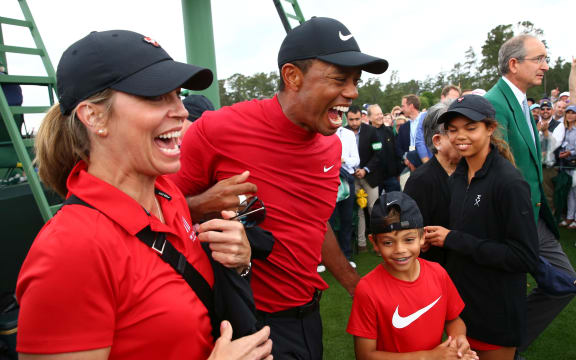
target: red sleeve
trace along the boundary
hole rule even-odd
[[[118,289],[113,280],[117,277],[113,264],[114,258],[109,257],[114,248],[106,251],[92,238],[99,235],[96,229],[93,234],[87,233],[82,234],[80,229],[61,229],[53,221],[43,229],[36,239],[24,263],[19,276],[16,294],[21,307],[19,315],[17,351],[27,353],[55,353],[81,351],[112,346],[115,326],[116,293]],[[62,220],[78,223],[78,218],[68,217]]]
[[[217,155],[217,149],[212,143],[207,135],[208,130],[206,126],[209,122],[217,120],[206,114],[191,125],[183,138],[181,146],[181,156],[180,160],[181,164],[180,170],[176,173],[168,176],[176,185],[185,196],[196,195],[207,189],[211,184],[216,182],[212,177],[214,164],[214,160]]]
[[[373,300],[369,285],[365,279],[362,279],[358,284],[355,291],[353,303],[347,328],[347,332],[355,336],[371,339],[377,339],[378,333],[377,318],[377,307]]]
[[[446,319],[447,321],[452,320],[459,316],[463,309],[465,305],[458,292],[454,284],[449,276],[445,270],[439,266],[442,271],[444,275],[445,283],[445,292],[447,295],[447,306]]]

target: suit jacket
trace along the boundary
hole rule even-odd
[[[401,125],[398,131],[398,135],[396,140],[396,148],[398,156],[401,158],[409,151],[410,143],[410,121],[406,121],[403,125]]]
[[[380,160],[379,153],[382,147],[382,144],[375,128],[369,125],[362,123],[360,129],[358,141],[358,150],[360,158],[360,163],[358,167],[361,169],[367,167],[370,171],[365,178],[370,186],[375,187],[379,185],[383,180],[383,172],[382,165]]]
[[[381,127],[375,128],[377,133],[379,136],[382,143],[382,148],[379,154],[382,166],[384,179],[392,177],[398,176],[402,167],[402,162],[396,151],[396,140],[392,128],[388,126],[382,125]]]
[[[537,222],[540,215],[558,239],[559,233],[556,222],[550,209],[546,201],[542,186],[543,179],[541,153],[539,138],[534,120],[530,114],[532,125],[534,132],[535,144],[533,139],[523,113],[522,109],[509,85],[501,78],[497,83],[485,96],[491,103],[494,107],[496,112],[496,119],[502,128],[502,138],[508,143],[513,154],[517,167],[521,172],[530,187],[532,204],[536,222]]]

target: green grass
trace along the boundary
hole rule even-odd
[[[352,302],[351,298],[329,273],[325,272],[323,277],[331,287],[324,292],[321,302],[321,311],[324,329],[324,359],[336,360],[343,359],[354,359],[353,338],[345,331]],[[542,359],[551,360],[576,360],[576,300],[570,303],[523,355],[528,360],[538,360]],[[561,229],[561,243],[572,264],[576,267],[576,248],[574,244],[576,240],[576,231]],[[371,252],[356,255],[355,260],[358,266],[358,272],[363,275],[369,272],[380,262],[380,258]],[[530,287],[536,286],[530,277],[529,282]]]

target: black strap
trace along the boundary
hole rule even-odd
[[[209,284],[199,272],[187,261],[186,257],[177,250],[167,239],[165,233],[153,232],[149,226],[148,226],[135,235],[159,255],[161,259],[167,263],[178,272],[195,292],[208,311],[211,318],[213,318],[214,306],[213,292]],[[93,209],[98,210],[72,193],[64,202],[63,205],[75,204],[89,207]]]

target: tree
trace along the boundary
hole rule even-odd
[[[482,47],[482,53],[483,57],[479,68],[480,76],[480,86],[484,89],[489,89],[495,84],[498,78],[498,52],[503,43],[514,36],[512,29],[512,24],[506,25],[499,25],[491,30],[488,34],[487,39]]]
[[[247,76],[237,73],[227,79],[219,81],[219,87],[222,106],[231,105],[235,103],[247,100],[254,99],[270,98],[274,95],[278,87],[279,75],[275,72],[266,73],[260,72],[251,76]]]

